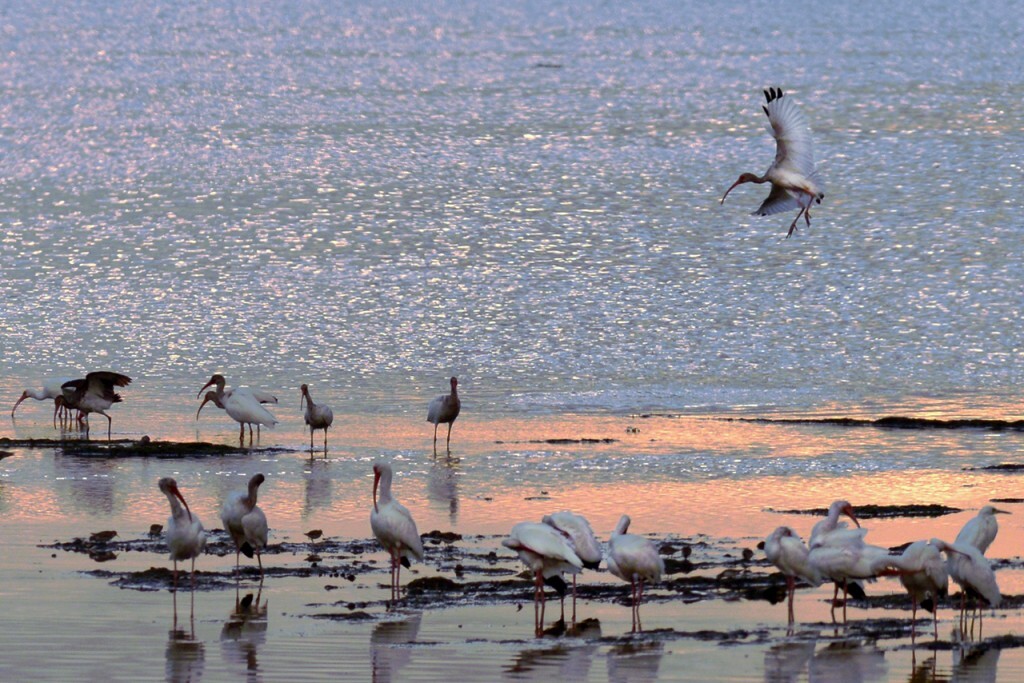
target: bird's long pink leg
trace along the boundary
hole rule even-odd
[[[240,448],[244,447],[244,442],[245,428],[244,423],[240,423]]]
[[[178,561],[176,560],[174,561],[173,580],[173,592],[176,593],[177,589],[178,567]]]
[[[447,437],[446,442],[446,449],[450,454],[450,436],[453,422],[449,422],[448,425]]]
[[[844,589],[843,614],[844,620],[844,624],[847,623],[847,613],[848,591],[848,584],[846,579],[844,579],[843,587]]]
[[[788,620],[791,625],[795,621],[794,612],[795,579],[791,576],[786,577],[787,582],[788,604]]]

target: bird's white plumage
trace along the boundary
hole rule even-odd
[[[769,535],[765,541],[764,551],[768,560],[787,576],[797,578],[813,586],[819,586],[822,582],[822,577],[818,569],[809,562],[809,549],[791,527],[780,526]]]
[[[178,497],[180,495],[175,480],[170,478],[163,478],[158,482],[158,486],[168,499],[171,512],[163,531],[170,554],[169,558],[175,562],[193,559],[199,555],[205,545],[206,539],[205,530],[198,516],[192,514],[183,507]]]
[[[259,487],[265,480],[264,474],[256,474],[249,481],[246,490],[232,492],[226,498],[221,510],[221,520],[225,529],[229,534],[236,546],[236,556],[246,544],[258,558],[268,542],[268,524],[265,514],[257,505]],[[259,558],[260,567],[262,575],[262,562]]]
[[[1010,514],[991,505],[985,505],[977,515],[966,523],[957,536],[954,543],[972,545],[984,554],[996,537],[998,532],[998,523],[995,514]]]
[[[813,143],[809,122],[801,110],[790,98],[781,95],[763,105],[768,119],[768,128],[774,137],[777,146],[775,159],[771,168],[787,171],[791,170],[808,178],[815,170]]]
[[[375,502],[370,515],[371,529],[383,548],[396,560],[399,558],[423,560],[423,545],[414,520],[409,510],[394,498],[391,490],[393,475],[392,467],[385,463],[376,463],[374,467],[375,477]]]
[[[948,572],[939,550],[936,546],[922,540],[910,544],[901,555],[889,558],[888,564],[900,571],[899,580],[911,596],[915,607],[928,597],[936,601],[946,594],[948,585]]]
[[[938,539],[932,539],[931,544],[947,554],[947,569],[950,577],[966,592],[979,595],[992,607],[997,607],[1001,602],[1001,594],[991,564],[977,548],[969,544],[954,543],[950,544]]]
[[[601,545],[596,538],[590,525],[586,518],[570,511],[564,510],[543,517],[542,522],[558,531],[568,540],[570,545],[583,563],[596,568],[604,556]]]
[[[566,538],[554,528],[544,523],[522,522],[513,526],[508,538],[502,541],[503,545],[517,552],[520,559],[533,573],[539,572],[545,579],[564,573],[576,574],[582,570],[583,563]]]
[[[860,532],[859,523],[854,513],[852,505],[847,500],[837,500],[830,504],[826,517],[815,524],[812,528],[808,544],[809,549],[825,544],[840,545],[846,545],[854,541],[852,535],[838,534],[830,539],[831,534],[841,531],[848,531],[847,524],[839,521],[840,515],[847,515],[858,527],[857,532]]]
[[[627,533],[631,518],[623,514],[608,543],[607,565],[610,572],[617,577],[631,583],[637,581],[649,584],[659,582],[664,572],[664,563],[653,542],[641,536]]]

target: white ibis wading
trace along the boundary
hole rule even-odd
[[[822,575],[809,561],[809,550],[794,530],[787,526],[780,526],[773,531],[765,541],[764,549],[767,559],[781,571],[786,578],[788,609],[788,623],[793,624],[795,620],[794,609],[795,581],[799,579],[812,586],[817,587],[822,583]]]
[[[88,416],[89,413],[99,413],[108,419],[108,441],[111,437],[112,419],[105,411],[114,404],[122,401],[121,396],[114,391],[114,387],[124,387],[131,383],[131,378],[122,374],[107,371],[89,372],[84,379],[77,379],[66,382],[61,386],[65,405],[71,409],[76,409]],[[86,432],[87,438],[89,433],[87,420],[86,425]]]
[[[266,547],[268,539],[268,526],[266,516],[257,504],[258,487],[265,481],[264,475],[260,473],[251,477],[246,490],[232,492],[227,498],[221,509],[221,519],[225,529],[230,535],[236,546],[236,573],[239,568],[239,553],[245,554],[249,558],[256,557],[259,564],[261,584],[264,576],[260,552]]]
[[[954,542],[956,544],[970,544],[984,554],[996,537],[998,532],[998,523],[995,514],[1011,514],[1008,512],[989,505],[982,507],[978,514],[966,523],[957,536]]]
[[[935,638],[938,638],[937,623],[937,614],[940,599],[947,595],[948,587],[948,570],[938,547],[926,541],[920,540],[910,544],[900,556],[888,558],[889,565],[896,569],[901,583],[910,595],[912,603],[912,642],[915,634],[916,612],[919,604],[934,614]]]
[[[949,575],[961,588],[960,630],[962,634],[966,634],[966,617],[967,597],[972,598],[981,616],[979,600],[983,600],[992,608],[998,607],[1001,602],[1001,593],[990,563],[977,548],[969,544],[954,543],[950,544],[939,539],[932,539],[931,544],[948,555],[946,565]]]
[[[560,576],[567,571],[574,575],[582,570],[583,562],[574,550],[567,538],[555,528],[544,523],[520,522],[513,527],[508,538],[502,541],[503,545],[515,551],[534,577],[535,633],[539,637],[543,632],[545,600],[544,589],[545,584],[554,588],[560,597],[564,597],[568,586]]]
[[[409,569],[412,559],[422,561],[424,554],[422,542],[415,523],[409,510],[394,498],[391,492],[393,473],[391,465],[377,461],[374,465],[373,506],[370,516],[370,523],[373,534],[390,557],[390,586],[392,599],[397,599],[399,592],[400,572],[402,565]]]
[[[235,389],[230,392],[218,391],[207,391],[205,396],[196,414],[197,421],[201,411],[206,404],[212,402],[218,407],[223,408],[232,419],[240,424],[240,446],[244,446],[245,425],[249,425],[250,445],[252,444],[252,424],[263,425],[273,428],[278,422],[274,416],[260,404],[256,398],[246,389]]]
[[[54,404],[53,423],[56,428],[57,417],[60,410],[65,407],[62,387],[64,383],[68,382],[71,378],[58,378],[45,380],[41,388],[26,388],[13,406],[11,413],[13,419],[15,415],[15,412],[20,404],[27,399],[31,398],[38,401],[53,400]]]
[[[314,404],[307,384],[301,384],[301,390],[302,396],[300,400],[300,409],[305,404],[304,419],[305,423],[310,429],[310,449],[311,455],[313,450],[313,432],[318,429],[324,430],[324,451],[325,457],[327,452],[327,431],[333,422],[333,411],[329,406],[322,404]]]
[[[450,436],[453,423],[460,413],[461,403],[457,391],[458,380],[454,376],[450,378],[451,394],[443,394],[436,397],[429,403],[428,408],[427,421],[434,424],[434,451],[436,455],[437,428],[440,423],[448,423],[448,429],[445,448],[450,452]]]
[[[252,440],[252,424],[257,424],[257,438],[259,434],[260,426],[265,424],[273,428],[272,420],[276,425],[276,420],[270,412],[261,407],[266,404],[277,404],[278,400],[271,392],[247,387],[227,388],[225,376],[218,373],[213,375],[197,394],[198,399],[208,387],[215,386],[218,399],[217,406],[227,411],[227,403],[229,398],[237,394],[235,404],[235,413],[239,415],[245,414],[259,418],[239,423],[243,426],[248,423],[250,432],[250,443]],[[260,404],[256,409],[251,406],[253,402]],[[233,419],[239,420],[229,412]]]
[[[587,519],[581,515],[565,510],[542,517],[542,522],[556,530],[563,535],[582,562],[584,568],[594,570],[599,568],[603,555],[601,544],[597,540]],[[571,619],[575,622],[576,615],[576,572],[571,572],[572,576],[573,610]]]
[[[800,209],[788,230],[787,238],[795,231],[800,217],[804,217],[806,224],[810,225],[809,210],[814,203],[820,204],[824,196],[822,183],[815,167],[810,127],[804,114],[779,88],[770,88],[764,91],[766,102],[762,107],[768,118],[770,130],[777,144],[775,160],[762,177],[752,173],[743,173],[722,197],[721,204],[732,189],[743,183],[771,184],[770,193],[753,215],[764,216],[796,209]]]
[[[629,515],[623,515],[611,535],[608,546],[607,565],[610,572],[617,577],[630,583],[632,591],[631,596],[633,627],[634,632],[642,629],[639,613],[639,607],[642,600],[644,583],[651,584],[659,582],[664,571],[664,562],[653,542],[641,536],[627,533],[631,521]]]
[[[205,545],[206,535],[201,521],[191,513],[187,503],[180,491],[175,479],[168,477],[159,479],[158,488],[169,500],[171,514],[163,531],[170,553],[170,558],[174,563],[173,586],[177,590],[178,561],[191,560],[191,588],[195,589],[195,559],[201,552]]]

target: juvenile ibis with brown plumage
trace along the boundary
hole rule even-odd
[[[327,431],[333,422],[333,412],[331,408],[324,404],[315,404],[310,394],[309,389],[307,384],[301,384],[301,390],[302,396],[300,400],[300,409],[305,402],[304,422],[310,429],[310,449],[312,458],[313,444],[313,432],[318,429],[324,430],[324,452],[326,457],[327,449]]]
[[[448,423],[448,429],[446,443],[446,448],[450,453],[450,436],[453,423],[460,413],[461,405],[457,390],[458,380],[454,376],[450,378],[451,394],[443,394],[436,397],[429,403],[428,408],[427,421],[434,424],[434,450],[436,454],[437,428],[440,423]]]
[[[106,371],[89,372],[84,379],[77,379],[66,382],[62,385],[63,398],[67,407],[71,409],[76,409],[85,414],[87,419],[89,413],[99,413],[108,419],[108,441],[111,437],[112,419],[105,411],[114,404],[122,401],[121,396],[114,391],[115,387],[124,387],[130,384],[132,380],[127,375]],[[86,425],[86,435],[88,438],[89,431],[87,420]]]

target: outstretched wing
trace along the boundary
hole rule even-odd
[[[91,372],[87,374],[85,379],[88,386],[88,391],[101,396],[105,399],[114,402],[119,402],[121,397],[114,391],[114,387],[124,387],[131,383],[131,378],[122,374],[106,371]]]
[[[802,111],[778,88],[770,88],[764,91],[766,102],[763,108],[769,120],[770,130],[776,141],[777,147],[774,167],[786,167],[794,169],[808,177],[813,173],[815,167],[810,126]]]
[[[758,209],[754,211],[751,215],[764,216],[789,211],[800,208],[800,204],[797,198],[793,196],[790,192],[780,186],[772,185],[771,192]]]

